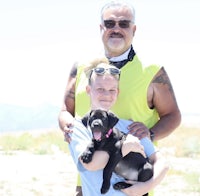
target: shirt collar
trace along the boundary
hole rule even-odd
[[[122,61],[128,59],[128,56],[131,49],[131,46],[126,52],[119,56],[110,58],[109,61],[118,62],[118,61]]]

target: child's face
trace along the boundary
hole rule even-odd
[[[109,110],[114,104],[115,103],[118,96],[119,91],[118,86],[119,81],[116,78],[109,74],[99,75],[94,74],[93,77],[91,85],[88,85],[86,91],[87,89],[87,92],[90,97],[91,105],[91,109],[100,109]]]

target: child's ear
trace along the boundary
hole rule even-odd
[[[86,87],[86,91],[89,96],[90,93],[91,87],[88,85]]]

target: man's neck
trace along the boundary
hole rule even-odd
[[[111,58],[109,60],[110,63],[120,69],[125,65],[128,63],[126,62],[132,61],[135,55],[135,50],[134,52],[132,45],[129,50],[128,50],[123,54],[117,57]]]
[[[109,58],[108,56],[109,60],[109,61],[118,62],[118,61],[122,61],[128,59],[128,56],[131,49],[131,46],[129,49],[122,54],[118,56]]]

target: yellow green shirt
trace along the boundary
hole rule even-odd
[[[131,62],[130,60],[126,65],[121,68],[121,72],[119,86],[120,92],[117,101],[111,110],[120,118],[125,119],[131,119],[135,121],[143,122],[150,129],[159,119],[158,112],[154,109],[149,109],[147,101],[147,91],[150,84],[153,78],[160,68],[158,65],[151,65],[147,67],[143,67],[136,54]],[[81,117],[87,113],[90,109],[90,101],[89,97],[86,92],[86,87],[88,80],[85,74],[84,69],[85,65],[79,65],[77,71],[77,78],[75,94],[75,116]]]

